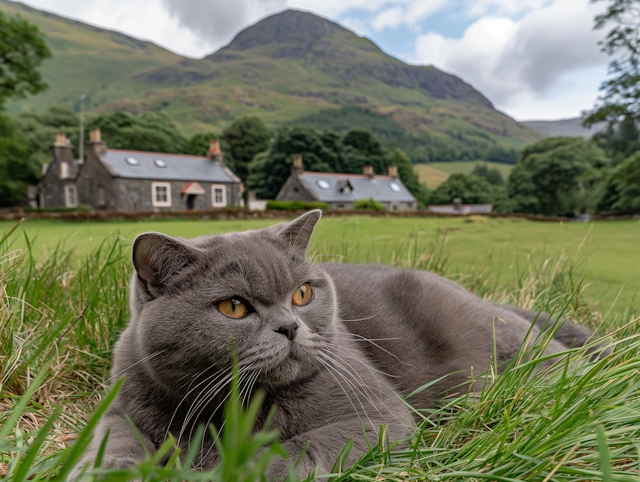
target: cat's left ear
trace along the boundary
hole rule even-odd
[[[304,257],[305,252],[316,225],[322,216],[322,212],[319,208],[308,212],[299,217],[293,221],[287,223],[279,230],[278,234],[297,253]]]

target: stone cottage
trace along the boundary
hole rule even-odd
[[[315,172],[304,172],[301,155],[294,157],[290,176],[278,194],[275,200],[284,201],[300,201],[311,202],[316,201],[328,203],[330,209],[353,209],[353,201],[371,198],[383,204],[389,210],[400,210],[417,209],[417,200],[402,183],[397,175],[397,166],[389,166],[388,175],[375,175],[372,166],[365,166],[363,175],[350,174]]]
[[[192,210],[204,210],[232,205],[240,206],[243,202],[242,193],[243,187],[239,178],[224,164],[218,141],[211,141],[208,157],[149,152],[109,149],[101,137],[100,128],[91,129],[86,151],[86,160],[74,160],[72,147],[64,134],[58,134],[52,147],[53,160],[44,170],[39,204],[44,207],[58,206],[75,207],[80,204],[90,205],[95,209],[127,211]]]

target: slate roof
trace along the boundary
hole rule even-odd
[[[228,183],[241,181],[224,164],[206,157],[174,154],[108,149],[101,157],[102,161],[113,176],[134,179],[165,180],[216,182]],[[132,165],[125,160],[130,157],[137,161],[138,165]],[[160,167],[156,164],[156,160],[162,161],[166,167]]]
[[[299,178],[309,191],[321,202],[352,202],[356,200],[372,198],[380,202],[416,202],[416,200],[399,179],[386,175],[375,176],[372,180],[366,175],[313,172],[304,172]],[[329,189],[322,189],[317,181],[324,181],[329,184]],[[344,191],[347,180],[352,189],[349,193]],[[397,193],[389,185],[394,184],[400,189]]]
[[[455,210],[454,205],[430,205],[427,210],[438,213],[456,213],[460,214],[479,213],[492,213],[492,204],[461,204],[459,210]]]

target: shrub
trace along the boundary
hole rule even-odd
[[[292,211],[310,209],[328,209],[329,207],[328,203],[317,202],[313,202],[309,203],[302,201],[279,201],[271,200],[267,202],[266,209],[271,210],[281,210]]]
[[[81,204],[76,207],[71,208],[63,206],[56,206],[40,208],[26,208],[24,212],[85,212],[89,212],[95,210],[91,205]]]
[[[371,198],[369,199],[364,199],[358,200],[354,202],[354,209],[361,209],[379,211],[386,211],[387,209],[383,204]]]

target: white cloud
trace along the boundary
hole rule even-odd
[[[242,29],[268,15],[287,8],[287,0],[209,0],[205,1],[199,0],[162,0],[162,4],[167,8],[169,14],[177,20],[178,25],[187,29],[203,41],[209,45],[210,49],[218,48],[229,42],[234,35]]]
[[[586,87],[595,98],[591,79],[571,76],[578,71],[594,73],[592,67],[603,69],[607,62],[606,56],[600,52],[597,43],[601,33],[592,31],[594,7],[586,2],[578,2],[571,0],[555,0],[551,5],[531,11],[517,21],[504,17],[483,17],[467,28],[462,38],[458,39],[447,38],[434,33],[419,36],[416,42],[416,53],[415,60],[421,63],[431,63],[445,70],[460,76],[486,95],[500,108],[515,115],[513,107],[544,98],[582,95]]]
[[[415,0],[403,6],[397,5],[391,8],[379,12],[374,19],[371,24],[374,30],[379,31],[388,28],[394,29],[403,24],[409,26],[413,26],[431,15],[445,5],[445,0]]]

